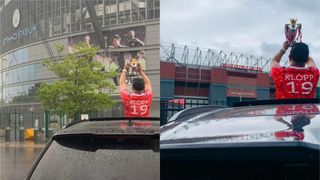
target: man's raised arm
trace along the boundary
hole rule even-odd
[[[145,91],[150,90],[148,91],[152,92],[152,88],[150,79],[149,79],[145,73],[143,71],[139,62],[137,66],[138,72],[139,72],[141,76],[144,81],[145,85]]]
[[[307,67],[316,67],[315,63],[312,57],[309,56],[308,61],[306,63]]]
[[[271,70],[273,66],[274,68],[274,66],[279,64],[283,55],[284,55],[287,49],[288,49],[290,45],[286,40],[283,44],[282,48],[281,49],[273,58],[270,64],[270,70]]]
[[[126,90],[126,82],[125,84],[126,78],[126,74],[129,70],[130,64],[128,63],[127,62],[124,68],[121,73],[120,78],[119,82],[120,80],[120,90]]]

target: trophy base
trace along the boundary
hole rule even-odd
[[[293,47],[295,43],[293,42],[291,42],[290,45],[290,47]]]
[[[300,42],[293,41],[291,42],[290,43],[290,47],[292,47],[296,44]]]
[[[128,76],[126,77],[137,77],[139,75],[136,73],[130,73],[126,75]]]

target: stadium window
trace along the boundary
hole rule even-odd
[[[158,8],[156,9],[155,10],[155,18],[158,19],[160,18],[160,9]]]
[[[94,6],[95,8],[96,13],[97,17],[101,17],[101,19],[104,13],[104,5],[102,4],[98,4]]]
[[[104,20],[104,26],[106,26],[110,25],[109,21],[110,17],[106,16]]]
[[[124,10],[126,11],[130,11],[131,9],[131,5],[130,1],[126,1],[125,3],[124,1]]]
[[[126,11],[124,15],[125,19],[124,18],[125,23],[131,22],[130,21],[130,11]]]
[[[154,19],[154,10],[152,9],[150,10],[148,10],[147,17],[147,19]]]
[[[116,15],[115,15],[111,17],[110,18],[110,25],[112,25],[116,24]]]
[[[76,28],[75,29],[75,24],[73,22],[71,25],[71,32],[74,32]]]
[[[132,22],[134,22],[138,21],[138,12],[136,11],[134,12],[132,12]]]
[[[145,8],[145,0],[139,0],[139,8]]]
[[[102,25],[103,19],[102,17],[98,17],[98,21],[100,25]]]
[[[160,0],[154,0],[155,5],[153,6],[156,8],[160,8]]]
[[[123,0],[119,0],[119,12],[123,12],[124,10],[124,4]]]
[[[145,18],[145,9],[144,8],[140,8],[139,11],[139,21],[144,20],[145,20],[146,16]]]

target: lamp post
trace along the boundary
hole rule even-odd
[[[34,127],[34,118],[33,111],[34,111],[33,107],[29,107],[31,108],[29,109],[31,113],[32,127],[33,129]]]
[[[0,105],[2,105],[3,97],[3,61],[6,59],[2,59],[1,62],[1,100]],[[1,122],[4,118],[4,112],[2,112],[3,114],[1,120]],[[7,131],[7,129],[10,129],[8,128],[6,128],[6,133]],[[6,137],[7,139],[7,136]]]
[[[3,68],[4,61],[8,60],[4,58],[2,58],[1,63],[1,103],[2,105],[3,97],[3,79],[4,79],[3,75],[3,71],[4,67]]]
[[[48,133],[49,127],[49,120],[50,122],[49,117],[50,119],[49,111],[47,110],[45,110],[45,134],[46,142],[49,138],[49,131]]]

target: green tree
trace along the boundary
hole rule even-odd
[[[111,107],[114,103],[113,99],[108,93],[112,92],[115,87],[110,79],[116,75],[115,71],[107,72],[102,71],[103,67],[101,63],[92,60],[99,50],[97,47],[91,46],[90,47],[83,43],[75,45],[75,52],[61,56],[62,58],[55,60],[45,60],[44,65],[58,77],[62,79],[51,83],[42,83],[38,91],[38,98],[45,110],[57,114],[65,114],[70,118],[77,118],[80,113],[96,112],[100,109],[106,109]],[[62,45],[56,45],[56,49],[60,55],[64,49]]]

